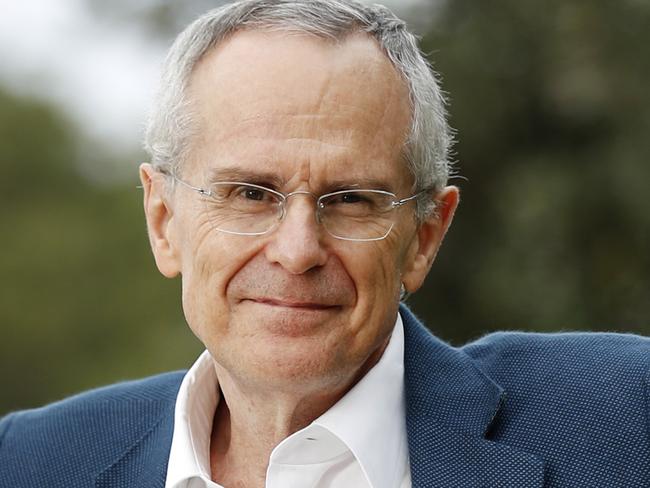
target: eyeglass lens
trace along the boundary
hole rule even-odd
[[[246,235],[261,235],[271,230],[281,221],[286,203],[283,195],[261,186],[236,183],[216,183],[210,186],[210,196],[204,199],[207,214],[215,229],[227,233]],[[345,190],[321,196],[317,202],[317,214],[320,222],[331,235],[340,239],[361,240],[372,240],[384,238],[393,226],[392,214],[394,195],[378,190]]]

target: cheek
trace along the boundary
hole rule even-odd
[[[402,235],[394,230],[386,239],[372,243],[365,251],[362,259],[356,259],[360,266],[364,270],[359,272],[365,277],[362,281],[364,285],[369,287],[384,298],[392,290],[398,290],[400,286],[400,280],[401,272],[404,268],[407,259],[408,251],[408,247],[404,243],[405,241]]]
[[[359,295],[359,301],[355,315],[355,319],[362,321],[368,319],[380,326],[391,326],[398,308],[401,284],[401,278],[403,270],[407,269],[409,257],[412,253],[414,234],[410,228],[396,226],[386,239],[369,244],[366,249],[355,258],[347,261],[353,266],[351,274],[354,278]]]
[[[361,328],[369,332],[373,328],[368,323],[377,324],[380,328],[394,320],[394,311],[397,307],[400,287],[400,274],[402,262],[402,252],[398,245],[399,240],[391,239],[392,233],[384,240],[371,243],[365,243],[362,251],[348,257],[348,269],[354,281],[358,295],[358,301],[354,315],[354,320],[361,323]]]
[[[385,240],[377,242],[372,251],[373,260],[370,271],[372,277],[364,281],[369,288],[365,294],[368,298],[364,312],[368,318],[367,320],[375,325],[368,329],[379,328],[388,334],[392,331],[397,314],[402,280],[402,272],[407,264],[409,252],[412,242],[409,233],[399,228],[395,228]]]
[[[382,345],[393,329],[398,308],[400,283],[399,276],[398,260],[394,248],[386,246],[384,240],[367,246],[362,255],[357,257],[350,272],[354,279],[358,294],[358,301],[351,315],[351,328],[353,335],[348,341],[346,354],[356,356],[364,361],[374,351]]]
[[[181,275],[182,279],[182,303],[186,319],[193,332],[204,342],[209,341],[211,336],[217,335],[226,328],[229,315],[229,306],[226,296],[226,290],[231,279],[245,263],[256,251],[252,248],[250,240],[241,242],[242,238],[234,236],[226,236],[213,230],[210,225],[199,225],[188,239],[183,254]]]

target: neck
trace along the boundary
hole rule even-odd
[[[262,386],[244,385],[217,364],[215,366],[222,396],[215,414],[211,436],[210,461],[213,481],[229,487],[264,487],[271,452],[281,441],[310,424],[330,408],[376,364],[386,347],[387,342],[367,360],[361,369],[344,379],[340,379],[326,386],[320,384],[313,389],[298,391],[294,389],[283,391],[266,389]]]

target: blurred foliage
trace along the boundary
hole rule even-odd
[[[148,246],[135,177],[132,185],[125,187],[92,186],[76,172],[78,154],[74,130],[62,116],[40,102],[14,98],[0,92],[0,159],[2,166],[0,185],[0,226],[2,230],[0,317],[3,338],[0,342],[0,366],[3,394],[0,398],[0,411],[40,404],[95,385],[184,365],[200,350],[198,344],[186,330],[180,308],[179,283],[161,279],[154,267]]]
[[[460,131],[456,150],[461,172],[469,181],[461,183],[463,198],[456,220],[425,288],[411,302],[437,334],[459,343],[490,329],[513,328],[547,330],[570,329],[615,330],[650,333],[650,241],[650,167],[645,160],[650,152],[650,96],[646,86],[650,75],[650,3],[630,1],[615,2],[454,0],[446,5],[422,40],[451,95],[451,123]]]
[[[459,133],[456,154],[461,175],[462,201],[454,223],[425,287],[409,301],[437,335],[458,344],[490,330],[509,328],[532,330],[594,329],[650,333],[649,200],[650,94],[646,87],[650,74],[650,3],[630,0],[616,2],[456,0],[418,8],[418,26],[430,15],[422,40],[450,95],[450,120]],[[103,184],[83,176],[83,141],[64,115],[44,103],[0,92],[0,227],[2,231],[0,314],[0,362],[3,391],[0,412],[44,403],[88,387],[174,368],[187,367],[201,348],[186,327],[181,312],[179,282],[159,277],[148,248],[134,163],[133,184]],[[173,2],[147,2],[134,18],[168,38],[178,29]],[[94,2],[99,14],[123,15],[129,3]],[[188,12],[207,5],[203,0],[185,3]],[[111,154],[93,158],[114,168]]]
[[[86,0],[89,7],[95,12],[96,16],[115,22],[130,23],[137,24],[139,29],[147,29],[151,35],[167,39],[171,39],[187,25],[199,16],[209,10],[227,4],[229,0],[195,0],[180,2],[173,0],[142,0],[135,2],[128,0],[115,0],[108,2],[101,0]]]

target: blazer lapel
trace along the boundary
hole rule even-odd
[[[117,455],[107,467],[106,465],[97,476],[95,482],[97,488],[131,487],[144,488],[163,488],[165,483],[167,467],[173,432],[175,397],[162,404],[147,407],[156,411],[153,415],[142,408],[124,413],[122,420],[126,430],[132,432],[130,440],[122,445]],[[143,422],[142,418],[149,418],[150,422]]]
[[[400,307],[405,329],[405,371],[406,419],[413,488],[431,488],[516,486],[520,488],[542,487],[544,482],[544,461],[537,456],[485,438],[492,422],[498,414],[506,395],[502,388],[485,375],[465,353],[442,342],[428,332],[405,306]]]

